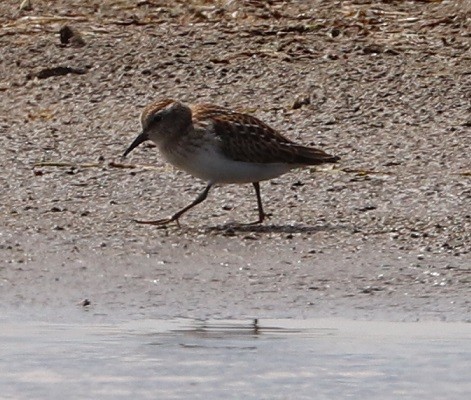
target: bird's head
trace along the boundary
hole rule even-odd
[[[150,140],[157,144],[159,147],[175,140],[182,135],[188,132],[192,123],[192,113],[189,107],[178,101],[171,99],[164,99],[152,103],[145,107],[141,115],[141,119],[142,131],[131,144],[122,156],[125,157],[135,148],[145,141]]]

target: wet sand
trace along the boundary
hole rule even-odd
[[[68,2],[33,2],[34,10],[18,12],[16,0],[0,4],[2,58],[0,64],[1,117],[0,175],[0,301],[2,313],[58,320],[149,318],[305,318],[337,316],[357,319],[470,321],[471,253],[470,128],[469,21],[460,2],[368,4],[316,2],[310,7],[276,2],[263,8],[249,3],[237,7],[175,1],[171,6],[144,4],[131,10],[119,2],[84,1],[72,8]],[[173,226],[163,229],[135,224],[132,220],[165,217],[193,200],[205,184],[165,165],[155,148],[143,145],[123,164],[119,157],[140,129],[138,118],[142,106],[159,97],[173,97],[188,101],[209,101],[251,112],[298,142],[318,146],[343,159],[335,168],[299,170],[262,185],[262,196],[271,218],[260,227],[239,226],[256,218],[256,203],[251,185],[217,187],[203,204],[182,219],[180,228]],[[66,23],[80,31],[86,45],[60,44],[58,31]],[[67,75],[43,77],[61,65],[72,68]]]

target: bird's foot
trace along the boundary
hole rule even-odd
[[[259,215],[259,219],[256,221],[251,222],[249,223],[245,223],[241,225],[243,226],[252,226],[262,224],[264,220],[269,218],[273,215],[271,213],[267,214],[264,213]]]
[[[181,227],[179,222],[178,217],[172,216],[167,218],[156,220],[133,220],[135,223],[148,225],[159,226],[165,226],[173,222],[177,222],[176,223],[179,228]]]

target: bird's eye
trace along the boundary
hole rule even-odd
[[[157,123],[162,120],[162,116],[159,112],[159,114],[155,114],[152,118],[151,122],[153,123]]]

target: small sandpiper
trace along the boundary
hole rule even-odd
[[[336,163],[340,157],[330,155],[321,150],[297,144],[285,137],[269,126],[253,116],[210,104],[199,104],[187,105],[172,99],[164,99],[152,103],[145,107],[141,116],[142,131],[123,154],[124,158],[140,144],[148,140],[155,143],[166,160],[176,167],[207,182],[206,188],[192,203],[167,218],[149,221],[135,221],[142,224],[163,225],[173,222],[179,223],[179,218],[190,209],[205,200],[212,186],[216,184],[239,184],[252,183],[256,193],[258,209],[258,220],[250,224],[258,224],[263,222],[266,216],[262,205],[259,182],[277,177],[295,168],[326,163]]]

